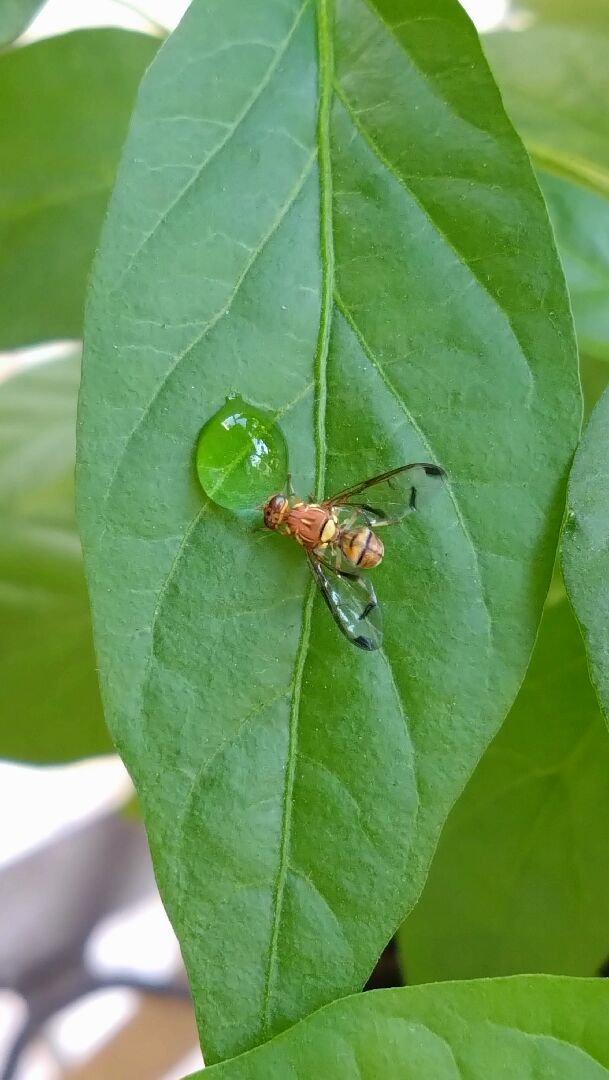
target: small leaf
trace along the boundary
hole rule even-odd
[[[565,479],[579,427],[579,386],[569,306],[543,203],[524,150],[507,121],[471,24],[455,0],[404,0],[397,17],[393,0],[259,0],[195,0],[143,83],[91,287],[80,419],[79,503],[108,719],[141,796],[160,887],[187,962],[207,1062],[239,1052],[270,1036],[330,999],[362,985],[387,939],[418,897],[443,821],[485,747],[510,708],[528,663],[551,572],[564,501]],[[434,503],[406,526],[387,530],[387,556],[373,577],[385,614],[385,648],[369,656],[343,640],[314,588],[302,551],[282,537],[254,536],[245,520],[204,501],[193,470],[197,433],[232,391],[273,414],[286,433],[295,487],[319,496],[405,462],[432,460],[448,469],[448,484]]]
[[[0,385],[0,637],[0,679],[3,719],[0,728],[0,757],[51,763],[109,751],[113,748],[103,720],[92,644],[89,609],[73,510],[74,426],[80,364],[77,353],[34,367]]]
[[[138,82],[159,45],[157,39],[125,31],[100,29],[78,32],[52,38],[0,55],[0,176],[0,347],[5,349],[54,338],[82,336],[84,290]]]
[[[576,975],[595,975],[609,954],[607,895],[609,891],[609,740],[589,678],[583,641],[560,583],[550,596],[531,664],[516,703],[448,819],[423,894],[399,935],[409,983],[536,971]]]
[[[46,0],[2,0],[0,8],[0,48],[8,45],[21,35],[39,11],[45,5]]]
[[[311,1016],[271,1042],[240,1057],[191,1076],[191,1080],[306,1080],[314,1076],[343,1080],[500,1080],[606,1080],[609,1075],[609,988],[607,981],[529,976],[377,991],[338,1001]]]
[[[609,603],[609,390],[606,390],[593,412],[575,458],[569,484],[568,509],[563,535],[562,558],[567,590],[584,635],[591,675],[605,718],[609,721]]]

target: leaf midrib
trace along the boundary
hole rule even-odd
[[[386,169],[407,190],[429,217],[428,211],[387,160],[367,132],[361,129],[335,80],[332,33],[332,0],[318,0],[318,39],[320,83],[317,144],[320,178],[321,255],[323,270],[323,283],[319,333],[315,362],[315,390],[316,498],[321,501],[325,490],[326,456],[325,422],[327,393],[326,372],[332,315],[335,305],[355,330],[337,291],[335,281],[332,210],[332,174],[330,150],[330,109],[334,93],[346,108],[357,129]],[[278,956],[283,900],[290,863],[291,822],[298,747],[298,727],[304,669],[309,648],[315,584],[312,578],[305,597],[301,633],[296,655],[289,722],[289,733],[280,857],[273,902],[273,924],[266,972],[261,1025],[264,1038],[272,1032],[270,1012]],[[478,554],[451,487],[447,486],[461,529],[473,555],[486,621],[488,651],[493,649],[492,621]],[[473,275],[508,323],[526,367],[527,375],[532,382],[532,373],[525,353],[509,318],[478,276]],[[402,704],[389,656],[381,650],[391,675],[408,739],[412,746],[410,725]],[[393,386],[389,385],[390,391],[426,443],[426,439]],[[445,234],[441,233],[444,240],[471,273],[471,267]],[[364,1],[394,37],[394,29],[387,24],[374,4]],[[366,347],[365,353],[387,383],[385,374]],[[430,218],[438,232],[438,224]],[[415,782],[418,788],[415,766]]]
[[[319,63],[318,154],[320,182],[320,242],[323,279],[319,331],[314,367],[315,389],[315,409],[314,418],[316,457],[315,495],[319,501],[324,494],[326,469],[327,365],[333,308],[334,284],[334,255],[332,205],[332,176],[330,150],[330,112],[332,100],[334,69],[332,32],[333,0],[319,0],[317,12]],[[296,655],[290,711],[281,848],[273,904],[273,923],[266,971],[261,1023],[263,1035],[271,1031],[271,1005],[277,962],[283,902],[290,859],[291,825],[298,744],[298,731],[304,670],[310,644],[312,615],[316,583],[311,576],[304,602],[301,633]]]

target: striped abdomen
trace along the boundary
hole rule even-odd
[[[340,547],[346,559],[355,566],[362,568],[373,568],[381,562],[384,554],[384,544],[372,530],[366,527],[342,531],[339,540]]]

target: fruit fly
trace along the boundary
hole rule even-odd
[[[395,468],[345,489],[319,503],[303,501],[294,495],[288,482],[288,494],[276,493],[263,505],[264,523],[266,527],[292,537],[304,548],[317,584],[339,628],[353,645],[366,650],[374,650],[382,645],[382,625],[381,612],[372,583],[358,571],[375,568],[383,558],[384,546],[374,529],[398,523],[410,513],[418,511],[441,486],[445,473],[439,466],[429,463],[412,463]],[[373,505],[363,501],[367,490],[376,488],[372,495]]]

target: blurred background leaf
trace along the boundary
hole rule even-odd
[[[607,0],[520,0],[516,0],[512,5],[512,9],[516,14],[516,26],[520,17],[524,16],[523,22],[526,27],[528,19],[539,20],[565,26],[585,26],[591,29],[595,24],[605,28],[607,24]]]
[[[609,368],[606,362],[583,352],[580,356],[580,371],[582,386],[584,393],[584,408],[585,420],[589,416],[594,406],[604,391],[609,380]]]
[[[609,953],[609,924],[606,899],[609,889],[609,740],[589,678],[584,645],[563,589],[559,583],[548,602],[532,663],[518,698],[504,726],[485,755],[451,815],[442,836],[422,897],[399,934],[408,982],[514,974],[530,971],[593,976]]]
[[[0,348],[6,349],[50,339],[81,336],[85,285],[138,85],[160,42],[155,38],[114,28],[73,32],[0,54],[0,249]]]
[[[3,707],[0,716],[0,757],[50,763],[113,750],[102,716],[93,651],[89,609],[73,510],[73,483],[76,400],[80,365],[79,352],[73,350],[63,358],[30,368],[0,385],[0,633],[0,681]]]
[[[15,40],[26,28],[47,0],[1,0],[0,7],[0,47],[6,46]]]
[[[538,176],[559,244],[560,253],[568,282],[580,348],[585,354],[605,361],[609,359],[609,200],[593,191],[539,169]]]
[[[601,706],[609,722],[609,624],[607,616],[609,609],[609,390],[606,390],[594,409],[576,455],[569,484],[568,511],[564,529],[562,557],[567,590],[580,624],[586,645],[592,681],[597,691]]]
[[[486,34],[482,42],[503,96],[506,108],[532,156],[552,220],[571,295],[580,348],[586,355],[609,360],[609,307],[607,300],[609,281],[609,126],[606,105],[609,95],[609,5],[603,0],[531,0],[517,7],[526,17],[512,21],[516,29]]]
[[[609,14],[592,4],[589,14],[586,8],[573,0],[565,0],[565,4],[540,4],[531,25],[525,29],[502,31],[488,34],[485,39],[485,50],[499,83],[507,110],[533,157],[536,164],[609,196],[609,129],[606,106],[609,77]]]
[[[533,658],[518,697],[508,717],[449,816],[419,903],[398,933],[403,972],[410,982],[539,971],[579,975],[594,975],[609,953],[609,927],[606,898],[609,887],[609,739],[590,680],[584,645],[558,573],[549,594]],[[582,357],[582,375],[586,412],[590,411],[608,383],[609,367],[594,357]]]

